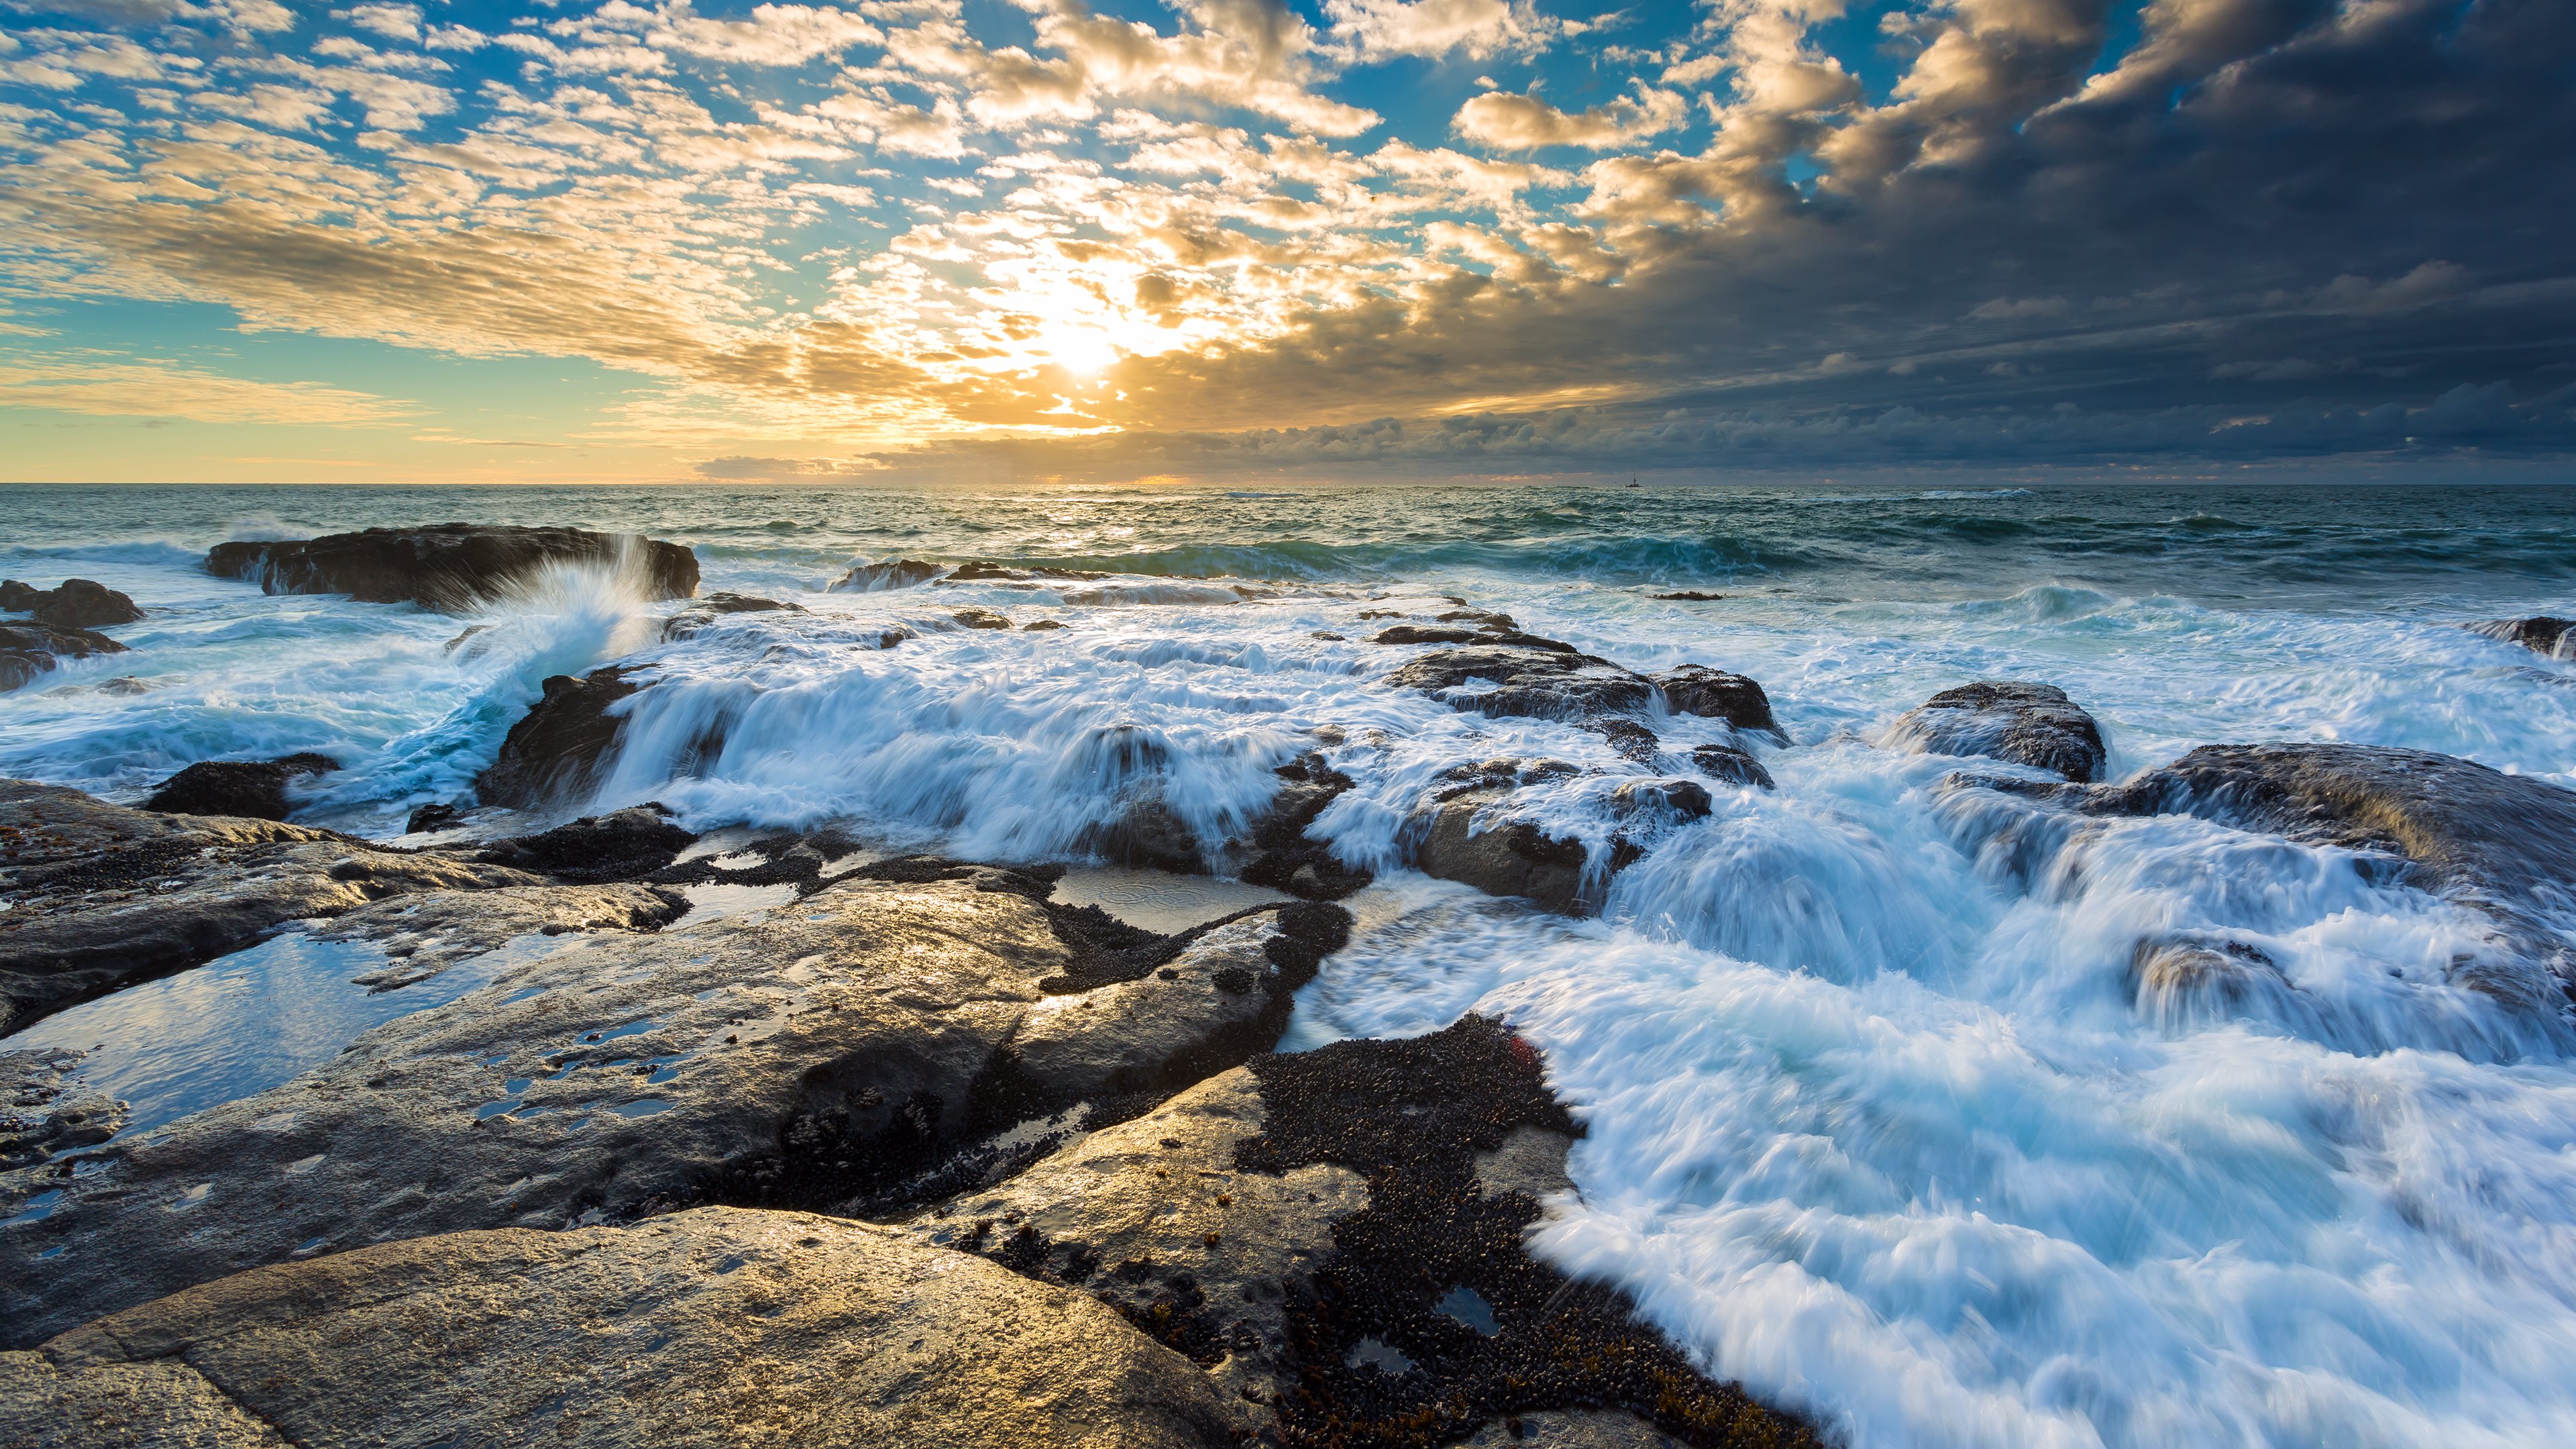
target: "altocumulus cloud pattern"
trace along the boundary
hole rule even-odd
[[[8,0],[0,68],[0,404],[25,417],[175,420],[199,456],[262,453],[278,435],[330,435],[340,454],[461,461],[503,446],[596,449],[594,467],[641,476],[800,477],[984,465],[1119,473],[1308,467],[1430,470],[2408,455],[2546,457],[2576,445],[2576,269],[2565,219],[2576,214],[2576,11],[2559,0],[1713,0],[1612,9],[1512,0],[867,1],[851,5],[277,3],[273,0]],[[45,457],[76,473],[130,435],[96,429]],[[557,393],[484,436],[536,361]]]

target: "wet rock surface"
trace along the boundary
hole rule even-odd
[[[435,610],[457,611],[504,593],[550,563],[631,567],[648,599],[672,599],[693,596],[700,578],[697,560],[689,548],[661,541],[561,527],[526,527],[453,523],[415,527],[377,528],[298,541],[231,542],[215,546],[206,557],[207,573],[257,583],[269,594],[344,594],[364,602],[418,604]]]
[[[74,1075],[85,1055],[82,1051],[59,1049],[0,1050],[0,1171],[25,1167],[45,1160],[50,1155],[106,1141],[122,1128],[127,1116],[124,1104],[85,1088]]]
[[[1477,787],[1416,812],[1408,832],[1414,838],[1413,863],[1426,874],[1472,886],[1493,895],[1522,897],[1559,914],[1583,915],[1598,907],[1598,883],[1588,877],[1589,850],[1581,840],[1548,835],[1535,823],[1508,818],[1509,790],[1498,787]]]
[[[1691,750],[1691,761],[1704,775],[1727,784],[1748,786],[1768,790],[1776,788],[1773,778],[1759,760],[1748,751],[1733,746],[1707,745]]]
[[[43,623],[0,620],[0,692],[17,688],[37,677],[58,668],[58,660],[127,652],[128,647],[107,636],[85,628],[68,628]]]
[[[1091,1132],[999,1186],[965,1195],[906,1226],[929,1241],[976,1251],[1029,1276],[1086,1290],[1208,1371],[1254,1443],[1349,1446],[1447,1445],[1522,1416],[1609,1410],[1686,1444],[1814,1444],[1806,1429],[1699,1375],[1612,1291],[1576,1284],[1528,1257],[1521,1238],[1543,1210],[1536,1193],[1560,1190],[1565,1151],[1578,1130],[1546,1088],[1538,1054],[1496,1022],[1472,1016],[1439,1033],[1405,1041],[1348,1041],[1303,1054],[1259,1057],[1127,1122]]]
[[[1763,686],[1749,677],[1701,665],[1685,665],[1650,677],[1672,713],[1721,719],[1741,730],[1758,730],[1777,735],[1780,731]]]
[[[146,615],[130,596],[87,579],[69,578],[50,590],[43,590],[17,580],[0,580],[0,611],[29,613],[37,623],[68,630],[100,629],[138,621]]]
[[[1889,744],[1928,753],[1983,756],[2053,771],[2078,784],[2099,780],[2108,758],[2097,723],[2059,688],[2042,684],[1984,681],[1944,691],[1899,718],[1890,729]]]
[[[470,1232],[427,1237],[237,1275],[63,1334],[35,1352],[0,1354],[0,1414],[27,1445],[98,1445],[104,1420],[139,1443],[348,1445],[541,1442],[578,1446],[857,1446],[1056,1445],[1156,1449],[1214,1449],[1227,1443],[1225,1414],[1205,1376],[1085,1297],[880,1228],[810,1215],[707,1208],[624,1228]]]
[[[2570,630],[2576,630],[2576,621],[2544,615],[2523,618],[2486,621],[2468,626],[2476,633],[2522,646],[2552,658],[2567,658],[2571,651]]]
[[[690,909],[686,897],[667,888],[625,883],[595,886],[521,886],[467,891],[435,890],[406,895],[357,908],[316,926],[311,934],[322,939],[367,941],[379,947],[390,961],[384,969],[356,978],[356,983],[383,991],[424,980],[467,958],[499,948],[520,937],[606,931],[652,932],[678,921]]]
[[[997,611],[976,607],[971,607],[951,614],[952,620],[965,628],[973,630],[1010,630],[1013,626],[1012,621],[1005,615]]]
[[[1434,651],[1407,662],[1388,677],[1391,684],[1440,696],[1457,709],[1493,716],[1526,716],[1577,721],[1606,713],[1627,713],[1646,708],[1656,696],[1654,685],[1642,676],[1553,640],[1534,644],[1483,644]]]
[[[162,782],[145,802],[144,808],[161,812],[284,821],[291,810],[287,787],[294,781],[337,771],[341,765],[328,755],[301,753],[273,760],[200,762],[186,767]]]
[[[1051,1110],[1216,1068],[1268,1046],[1284,1021],[1286,996],[1341,937],[1316,931],[1210,934],[1162,959],[1140,954],[1116,996],[1086,1009],[1081,941],[1059,930],[1042,882],[1015,873],[917,860],[880,863],[770,910],[637,934],[666,903],[649,893],[529,891],[490,904],[543,928],[575,917],[630,928],[562,936],[477,991],[371,1030],[333,1061],[277,1088],[199,1113],[143,1141],[110,1143],[46,1214],[10,1227],[0,1270],[0,1313],[13,1345],[223,1273],[370,1242],[489,1226],[547,1227],[709,1201],[798,1206],[883,1194],[1022,1110]],[[348,926],[377,940],[435,953],[478,903],[423,896],[424,923],[388,910]],[[22,1173],[0,1181],[0,1217],[65,1182]]]
[[[2511,999],[2545,999],[2552,987],[2576,986],[2576,959],[2564,930],[2576,913],[2576,792],[2446,755],[2399,748],[2320,743],[2206,746],[2127,784],[2080,796],[2082,807],[2094,813],[2186,813],[2305,840],[2401,856],[2428,887],[2490,913],[2503,927],[2505,942],[2532,971],[2480,962],[2467,968],[2476,984]]]
[[[555,675],[542,681],[540,698],[508,731],[492,765],[476,775],[476,793],[485,802],[530,810],[579,796],[593,784],[601,761],[613,753],[625,718],[610,709],[643,687],[629,666],[610,666],[579,677]]]
[[[543,885],[543,877],[436,853],[397,852],[322,830],[244,818],[168,814],[116,806],[69,788],[0,780],[0,893],[10,904],[0,915],[0,1033],[133,980],[191,966],[244,946],[290,920],[332,916],[407,891]]]

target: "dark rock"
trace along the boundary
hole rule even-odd
[[[1531,783],[1580,774],[1579,769],[1570,763],[1553,759],[1525,760],[1508,757],[1499,757],[1476,763],[1452,766],[1435,778],[1443,783],[1432,794],[1433,801],[1444,802],[1477,790]]]
[[[542,682],[542,696],[508,732],[493,764],[476,777],[476,790],[483,802],[521,808],[539,808],[582,795],[593,783],[601,761],[612,754],[625,720],[609,708],[643,687],[629,678],[632,668],[612,665],[582,677],[552,676]]]
[[[1587,866],[1590,855],[1582,841],[1548,836],[1530,822],[1509,819],[1507,812],[1480,824],[1478,815],[1509,800],[1509,791],[1481,787],[1420,811],[1409,824],[1415,866],[1430,875],[1466,884],[1495,895],[1523,897],[1547,909],[1569,915],[1588,915],[1599,903]]]
[[[240,948],[287,922],[339,915],[378,900],[412,891],[543,885],[540,877],[431,852],[395,852],[327,831],[255,819],[164,814],[108,804],[74,789],[0,780],[0,888],[13,902],[0,916],[0,1036],[47,1014],[130,982],[185,968]]]
[[[1236,847],[1245,857],[1238,874],[1243,880],[1311,900],[1336,900],[1356,892],[1373,880],[1373,872],[1342,865],[1332,854],[1328,844],[1306,833],[1319,814],[1354,782],[1348,776],[1330,767],[1320,754],[1309,753],[1275,768],[1283,783],[1263,816]]]
[[[971,607],[951,614],[952,619],[964,627],[973,630],[1008,630],[1014,627],[1010,619],[997,611],[978,607]]]
[[[1581,720],[1607,713],[1632,713],[1647,706],[1656,694],[1651,682],[1608,661],[1583,654],[1555,640],[1538,644],[1486,643],[1428,653],[1409,661],[1389,676],[1391,684],[1441,696],[1457,709],[1489,715]]]
[[[87,579],[66,579],[54,590],[40,590],[16,580],[0,581],[0,610],[31,613],[37,622],[66,630],[96,629],[135,622],[146,616],[130,596]]]
[[[373,529],[290,542],[233,542],[216,546],[205,561],[208,573],[257,583],[269,594],[341,593],[363,602],[413,603],[441,611],[459,611],[504,593],[550,562],[614,565],[633,560],[648,598],[687,598],[697,591],[699,566],[691,549],[662,541],[558,527],[451,524]]]
[[[2570,652],[2569,632],[2576,629],[2576,621],[2548,616],[2488,621],[2468,626],[2476,633],[2520,645],[2551,658],[2566,658]]]
[[[1727,745],[1706,745],[1691,750],[1692,763],[1710,777],[1728,783],[1774,790],[1775,781],[1756,757],[1741,748]]]
[[[1190,874],[1207,874],[1207,863],[1199,841],[1191,827],[1166,801],[1157,783],[1149,783],[1130,791],[1123,811],[1116,818],[1085,833],[1078,847],[1112,864]]]
[[[2108,758],[2096,721],[2057,687],[2029,683],[1984,681],[1944,691],[1894,722],[1887,742],[1927,753],[1984,756],[2050,770],[2080,784],[2098,779]]]
[[[1501,632],[1518,633],[1518,626],[1513,617],[1505,613],[1464,608],[1458,608],[1435,616],[1440,623],[1472,623],[1481,628]]]
[[[1718,601],[1728,597],[1720,593],[1696,591],[1678,591],[1653,594],[1649,597],[1659,601],[1682,601],[1697,602]]]
[[[2258,948],[2242,942],[2171,936],[2142,939],[2133,949],[2129,974],[2131,991],[2138,1011],[2164,1029],[2178,1029],[2241,1017],[2264,995],[2285,994],[2292,989],[2276,964]]]
[[[673,615],[663,624],[662,637],[667,641],[686,639],[703,632],[723,616],[756,612],[779,612],[804,613],[802,606],[793,603],[726,592],[717,592],[696,600],[687,608]]]
[[[1023,632],[1053,631],[1066,627],[1062,621],[1051,619],[1038,619],[1021,626]]]
[[[829,592],[875,592],[915,586],[939,577],[946,570],[943,565],[917,559],[895,559],[853,566],[838,580],[829,586]]]
[[[338,771],[342,767],[331,757],[314,753],[300,753],[265,762],[202,762],[186,767],[161,783],[142,807],[148,810],[189,815],[228,816],[275,821],[285,821],[291,808],[286,791],[291,780]]]
[[[495,841],[475,855],[478,860],[575,882],[592,883],[641,879],[670,866],[674,858],[696,840],[695,834],[671,822],[668,810],[657,804],[648,804],[574,821],[538,834]]]
[[[1310,631],[1308,638],[1324,642],[1346,642],[1346,636],[1329,631]]]
[[[33,1166],[53,1155],[107,1141],[123,1128],[129,1116],[126,1105],[88,1088],[75,1075],[87,1053],[65,1049],[0,1050],[0,1171]]]
[[[1200,1372],[1085,1296],[871,1226],[809,1215],[709,1207],[630,1228],[475,1231],[414,1238],[246,1272],[66,1332],[35,1352],[0,1354],[0,1420],[27,1449],[157,1445],[236,1449],[373,1444],[649,1446],[666,1449],[856,1449],[1045,1445],[1076,1449],[1224,1449],[1230,1413]]]
[[[54,670],[58,658],[85,658],[101,654],[126,652],[128,647],[107,636],[82,628],[66,628],[42,623],[0,622],[0,692],[16,688],[41,674]]]
[[[465,811],[456,805],[444,803],[434,803],[419,806],[411,812],[406,823],[406,833],[413,834],[446,829],[462,823]]]
[[[1613,789],[1612,811],[1623,823],[1633,821],[1644,823],[1678,823],[1705,818],[1713,812],[1713,800],[1706,788],[1688,779],[1653,779],[1627,782]]]
[[[1652,676],[1653,682],[1673,713],[1721,719],[1740,729],[1780,733],[1763,686],[1751,678],[1692,663]]]
[[[1631,719],[1608,717],[1587,722],[1582,728],[1604,737],[1621,756],[1633,762],[1644,764],[1653,764],[1660,753],[1660,741],[1651,729]]]

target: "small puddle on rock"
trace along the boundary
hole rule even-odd
[[[91,1089],[129,1103],[130,1113],[122,1138],[130,1140],[194,1113],[274,1087],[331,1060],[360,1034],[399,1017],[448,1002],[492,981],[505,970],[558,949],[557,938],[531,937],[465,960],[434,976],[397,988],[372,992],[350,979],[386,967],[387,957],[370,944],[321,939],[293,930],[193,969],[147,981],[53,1015],[0,1041],[0,1050],[70,1048],[89,1054],[75,1075]]]
[[[1172,934],[1252,906],[1292,899],[1282,893],[1238,881],[1119,867],[1079,867],[1067,870],[1050,899],[1069,906],[1095,905],[1127,924],[1160,934]]]
[[[1487,1337],[1499,1335],[1500,1327],[1490,1304],[1472,1288],[1461,1285],[1451,1289],[1435,1306],[1435,1311],[1460,1323]]]
[[[1399,1350],[1375,1337],[1367,1337],[1355,1344],[1346,1359],[1346,1366],[1354,1368],[1368,1366],[1391,1376],[1400,1375],[1410,1371],[1414,1366],[1411,1360]]]
[[[691,909],[678,924],[678,929],[687,929],[711,922],[783,906],[797,899],[797,889],[793,884],[754,885],[710,883],[684,886],[680,891],[691,903]]]

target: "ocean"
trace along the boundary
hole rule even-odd
[[[134,800],[185,763],[317,751],[338,759],[297,818],[390,839],[417,805],[462,800],[547,677],[629,660],[652,673],[589,809],[660,800],[692,827],[838,825],[875,848],[1024,862],[1075,856],[1146,767],[1201,839],[1223,839],[1256,817],[1285,762],[1315,749],[1356,782],[1313,827],[1345,863],[1377,869],[1354,939],[1300,996],[1286,1045],[1430,1032],[1473,1010],[1506,1017],[1538,1043],[1588,1134],[1535,1248],[1568,1271],[1616,1283],[1711,1371],[1830,1422],[1855,1446],[2576,1444],[2576,1035],[2445,981],[2482,921],[2341,851],[2164,815],[2030,839],[1938,787],[1963,762],[1890,747],[1889,723],[1936,691],[1981,678],[2057,684],[2102,723],[2116,780],[2210,743],[2331,740],[2431,749],[2576,788],[2576,667],[2460,627],[2497,616],[2576,612],[2576,488],[2347,488],[2208,484],[2129,487],[1336,487],[0,488],[0,573],[46,586],[75,575],[130,593],[151,615],[117,632],[132,652],[73,662],[0,700],[0,772]],[[1382,681],[1417,649],[1370,644],[1381,615],[1433,616],[1462,602],[1640,671],[1708,663],[1761,681],[1787,740],[1753,744],[1777,790],[1711,784],[1713,812],[1656,833],[1590,920],[1554,916],[1404,870],[1403,822],[1454,766],[1505,756],[1577,767],[1524,792],[1539,823],[1607,857],[1614,787],[1655,770],[1569,723],[1465,714]],[[664,643],[656,605],[611,569],[560,571],[468,619],[332,597],[275,597],[201,570],[212,543],[445,520],[583,525],[690,544],[716,589],[797,602]],[[2296,990],[2217,1015],[2147,1010],[2130,975],[2135,942],[2181,932],[2254,943]],[[827,591],[853,564],[902,557],[1086,570],[1106,577]],[[1658,721],[1668,751],[1731,738],[1718,720]],[[967,605],[1060,630],[957,628]]]

